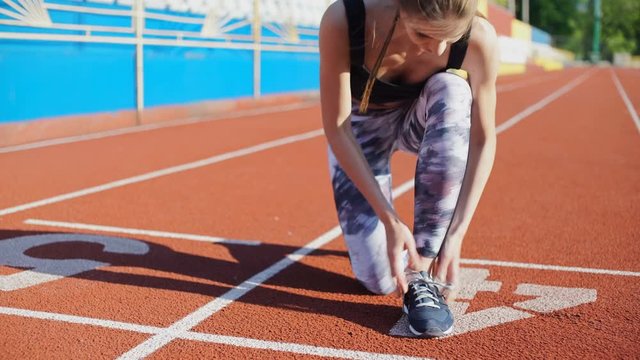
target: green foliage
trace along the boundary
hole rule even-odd
[[[631,39],[625,36],[622,32],[619,31],[614,34],[608,36],[604,40],[605,49],[610,53],[622,52],[626,52],[631,53],[636,49],[636,43],[635,39]]]
[[[575,53],[578,58],[586,59],[591,52],[594,26],[593,0],[529,0],[530,8],[530,24],[551,34],[554,40],[554,46],[566,49]],[[602,17],[601,52],[603,58],[611,59],[614,52],[629,52],[633,54],[640,54],[640,0],[601,0],[602,6]],[[517,14],[520,19],[522,0],[517,0]]]
[[[602,0],[602,7],[603,16],[602,23],[602,37],[603,41],[602,52],[605,57],[611,58],[614,52],[627,52],[640,54],[639,44],[636,40],[640,34],[640,29],[638,26],[640,23],[640,1],[636,0]]]
[[[572,34],[576,29],[574,28],[578,19],[577,4],[579,0],[542,1],[539,0],[530,1],[530,23],[535,26],[545,30],[557,36],[566,37]]]
[[[588,14],[586,12],[589,0],[529,0],[530,6],[530,23],[534,26],[543,30],[551,34],[554,40],[554,46],[572,51],[578,58],[585,57],[584,37],[587,32],[586,30]],[[520,1],[518,11],[521,11]]]

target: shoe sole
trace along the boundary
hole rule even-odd
[[[409,323],[409,328],[412,333],[417,336],[422,337],[441,337],[452,334],[453,329],[453,325],[449,328],[443,331],[439,329],[428,329],[424,332],[422,332],[416,331]],[[404,306],[403,304],[403,311],[408,317],[408,309],[405,304]]]

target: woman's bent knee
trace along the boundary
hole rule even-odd
[[[467,97],[470,98],[472,97],[471,89],[469,83],[463,78],[455,74],[444,72],[434,74],[434,75],[429,78],[425,86],[429,93],[433,94],[434,92],[448,96],[454,96],[459,99]]]
[[[375,294],[380,295],[388,295],[396,290],[396,284],[395,280],[391,277],[385,277],[381,278],[357,279],[366,289]]]

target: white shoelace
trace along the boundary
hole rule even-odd
[[[419,302],[415,307],[420,307],[427,306],[439,309],[441,301],[438,296],[437,292],[439,288],[451,288],[452,286],[445,284],[439,282],[429,277],[424,277],[418,280],[414,283],[410,285],[413,289],[413,292],[415,296],[415,301],[417,302],[422,299],[429,299],[430,301]]]

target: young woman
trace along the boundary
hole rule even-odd
[[[321,90],[323,125],[329,145],[330,172],[339,221],[345,237],[354,274],[367,289],[380,295],[395,291],[404,296],[404,311],[408,314],[411,331],[417,335],[438,336],[449,334],[453,327],[453,317],[447,305],[454,297],[458,276],[462,241],[492,168],[496,145],[495,123],[496,81],[498,63],[496,33],[487,20],[477,15],[477,0],[338,0],[327,9],[320,26]],[[399,218],[392,205],[391,190],[390,157],[397,149],[417,154],[413,234]]]

